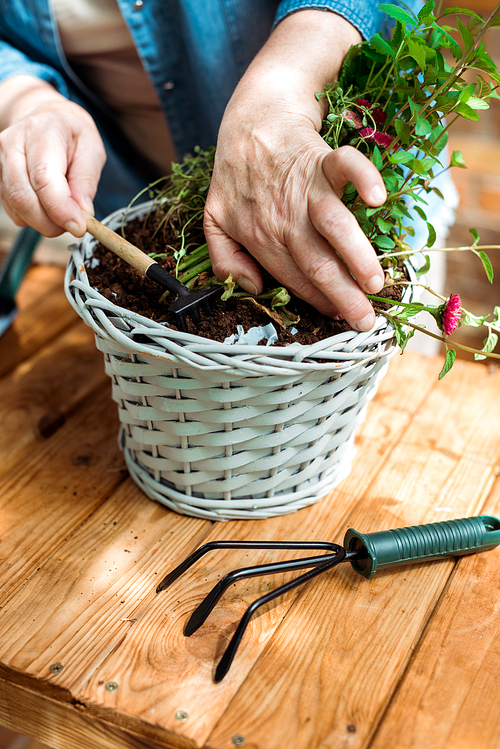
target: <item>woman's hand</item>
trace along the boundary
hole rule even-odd
[[[205,232],[215,274],[224,281],[231,273],[240,286],[253,293],[262,291],[262,279],[259,264],[297,295],[328,316],[345,318],[357,330],[370,330],[375,319],[372,307],[363,292],[375,293],[383,287],[383,274],[375,252],[353,216],[340,200],[345,184],[352,182],[364,200],[371,206],[381,206],[387,197],[380,173],[367,158],[349,146],[332,151],[319,136],[324,109],[323,101],[318,102],[314,95],[335,77],[348,46],[361,40],[358,32],[340,16],[322,11],[299,11],[281,22],[240,82],[228,106],[220,129],[213,177],[205,211]]]
[[[82,207],[93,214],[93,200],[106,157],[101,138],[91,117],[84,109],[61,96],[50,84],[30,76],[18,76],[0,84],[0,198],[7,213],[17,226],[31,226],[45,236],[53,238],[67,231],[78,237],[85,233],[85,223]]]

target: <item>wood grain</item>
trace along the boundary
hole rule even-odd
[[[98,748],[103,749],[194,749],[192,743],[169,734],[161,729],[151,730],[145,735],[143,730],[141,735],[135,731],[125,729],[121,726],[107,723],[102,716],[99,721],[83,705],[62,702],[40,695],[37,691],[28,689],[0,678],[0,720],[4,725],[57,749],[94,749]]]
[[[101,664],[122,642],[131,628],[136,628],[156,596],[155,589],[166,567],[174,565],[179,555],[189,554],[193,545],[198,545],[210,526],[211,522],[179,516],[149,499],[128,479],[52,554],[48,555],[44,563],[18,593],[0,612],[0,643],[1,661],[7,667],[55,685],[75,694],[97,673]],[[55,662],[64,664],[60,674],[53,675],[48,668]],[[100,678],[99,693],[106,694]],[[118,681],[110,677],[105,681]]]
[[[50,438],[63,424],[80,401],[99,385],[103,386],[107,382],[101,353],[96,350],[93,333],[82,323],[73,326],[50,344],[42,349],[3,378],[0,388],[0,455],[3,459],[33,440],[44,440]]]
[[[36,449],[30,442],[11,456],[3,457],[0,479],[0,525],[2,540],[0,547],[0,604],[12,595],[44,561],[49,554],[105,500],[106,496],[125,476],[123,461],[116,442],[117,427],[116,406],[110,401],[107,386],[104,392],[93,392],[83,401],[77,414],[69,419],[51,438],[37,444]]]
[[[60,267],[32,266],[25,277],[16,297],[16,302],[19,313],[12,325],[0,339],[0,377],[6,374],[21,362],[27,359],[79,319],[62,292],[64,272]]]
[[[500,729],[500,712],[498,708],[498,675],[500,671],[500,604],[499,555],[497,551],[463,558],[456,568],[388,710],[370,749],[382,749],[392,744],[404,749],[423,747],[430,749],[463,749],[474,746],[484,749],[497,748]],[[497,479],[492,493],[484,510],[484,514],[496,514],[500,508],[500,483]]]
[[[365,581],[344,567],[302,592],[207,742],[209,747],[228,748],[235,733],[246,736],[246,746],[270,749],[287,746],[327,749],[368,746],[374,726],[381,718],[419,640],[456,563],[450,560],[401,568],[401,572],[382,571],[371,581]],[[498,421],[500,391],[482,370],[461,366],[432,392],[356,509],[349,517],[349,524],[360,530],[369,531],[478,513],[494,480],[496,463],[500,456]],[[379,746],[400,746],[387,733]],[[498,562],[498,552],[491,552],[490,559]]]
[[[204,626],[190,638],[182,638],[183,626],[190,613],[223,572],[246,564],[271,560],[269,553],[252,553],[250,561],[247,553],[221,552],[199,561],[198,566],[153,602],[141,621],[130,631],[122,646],[113,653],[93,680],[77,698],[92,703],[101,699],[102,688],[98,683],[112,678],[125,685],[124,690],[114,695],[103,695],[107,703],[130,715],[140,715],[145,720],[153,719],[162,726],[175,730],[202,745],[244,681],[293,602],[293,595],[269,608],[252,623],[248,638],[228,676],[218,685],[213,684],[212,678],[215,666],[245,607],[264,590],[269,590],[270,581],[257,578],[243,584],[225,596]],[[383,466],[385,450],[397,444],[409,423],[416,404],[411,389],[402,383],[399,415],[395,419],[387,400],[383,389],[378,399],[378,416],[388,425],[370,436],[368,429],[361,439],[363,455],[373,450],[373,466],[364,459],[343,485],[318,505],[293,515],[270,520],[216,525],[205,540],[239,538],[336,540],[343,517],[356,502],[360,491],[366,491],[375,474]],[[190,718],[180,726],[174,715],[179,709],[185,710]],[[432,389],[438,380],[432,380]],[[164,612],[170,612],[166,621]],[[272,585],[280,584],[276,578]]]

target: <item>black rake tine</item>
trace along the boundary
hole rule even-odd
[[[190,636],[203,624],[224,593],[230,585],[238,581],[267,574],[274,574],[291,570],[297,570],[320,565],[331,559],[331,555],[324,555],[319,556],[266,564],[243,568],[231,571],[220,580],[216,584],[203,600],[192,614],[184,629],[184,636]]]
[[[250,604],[241,618],[237,628],[222,657],[215,671],[214,682],[219,683],[227,673],[235,657],[237,650],[250,620],[257,609],[278,597],[307,582],[322,573],[327,571],[345,560],[346,552],[344,548],[340,546],[337,554],[329,558],[325,564],[316,566],[311,570],[289,582],[279,587]]]
[[[239,541],[211,541],[197,548],[194,552],[163,578],[157,586],[156,593],[160,593],[167,588],[203,556],[210,551],[228,549],[246,549],[250,550],[263,549],[278,549],[299,550],[304,549],[329,551],[335,553],[339,550],[339,545],[329,542],[306,542],[302,541],[290,542],[261,542]]]

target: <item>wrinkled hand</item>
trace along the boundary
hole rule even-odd
[[[345,185],[351,181],[369,206],[381,206],[387,197],[379,171],[363,154],[349,146],[333,151],[321,138],[322,104],[316,101],[313,88],[307,97],[303,94],[305,77],[285,75],[285,85],[280,86],[283,76],[281,69],[276,73],[272,65],[272,55],[264,58],[264,67],[259,59],[236,90],[224,116],[219,135],[213,176],[205,211],[205,233],[215,274],[223,281],[231,274],[240,286],[251,293],[261,293],[262,279],[259,264],[290,290],[325,314],[346,319],[356,330],[370,330],[374,323],[374,311],[364,292],[377,293],[383,286],[383,273],[374,250],[352,214],[340,200]],[[323,18],[335,15],[316,11]],[[291,17],[296,24],[302,14]]]
[[[5,88],[4,102],[10,99],[9,118],[4,114],[3,123],[9,125],[0,132],[0,198],[7,213],[17,226],[31,226],[46,237],[56,237],[67,231],[81,237],[85,231],[85,220],[81,208],[93,213],[92,203],[105,159],[104,147],[94,122],[85,110],[61,96],[47,83],[22,76],[15,96],[9,86],[17,80],[13,79],[1,85]]]

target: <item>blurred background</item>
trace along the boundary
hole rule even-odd
[[[493,100],[490,109],[481,111],[481,120],[473,123],[460,117],[450,130],[449,149],[462,151],[468,169],[451,169],[452,176],[459,192],[460,200],[455,223],[451,230],[446,243],[448,247],[469,245],[471,241],[469,227],[479,230],[481,245],[500,244],[500,100]],[[447,253],[446,294],[459,293],[465,308],[478,315],[483,315],[492,311],[494,305],[500,305],[500,250],[487,250],[493,265],[495,276],[493,284],[488,281],[479,259],[469,252]],[[485,329],[460,328],[454,336],[457,341],[481,349]],[[444,2],[447,7],[458,5],[471,9],[486,18],[497,4],[491,0],[468,0],[464,3]],[[486,50],[500,68],[500,29],[493,29],[486,39]],[[457,356],[473,360],[473,355],[459,351]],[[495,350],[500,352],[500,345]]]

